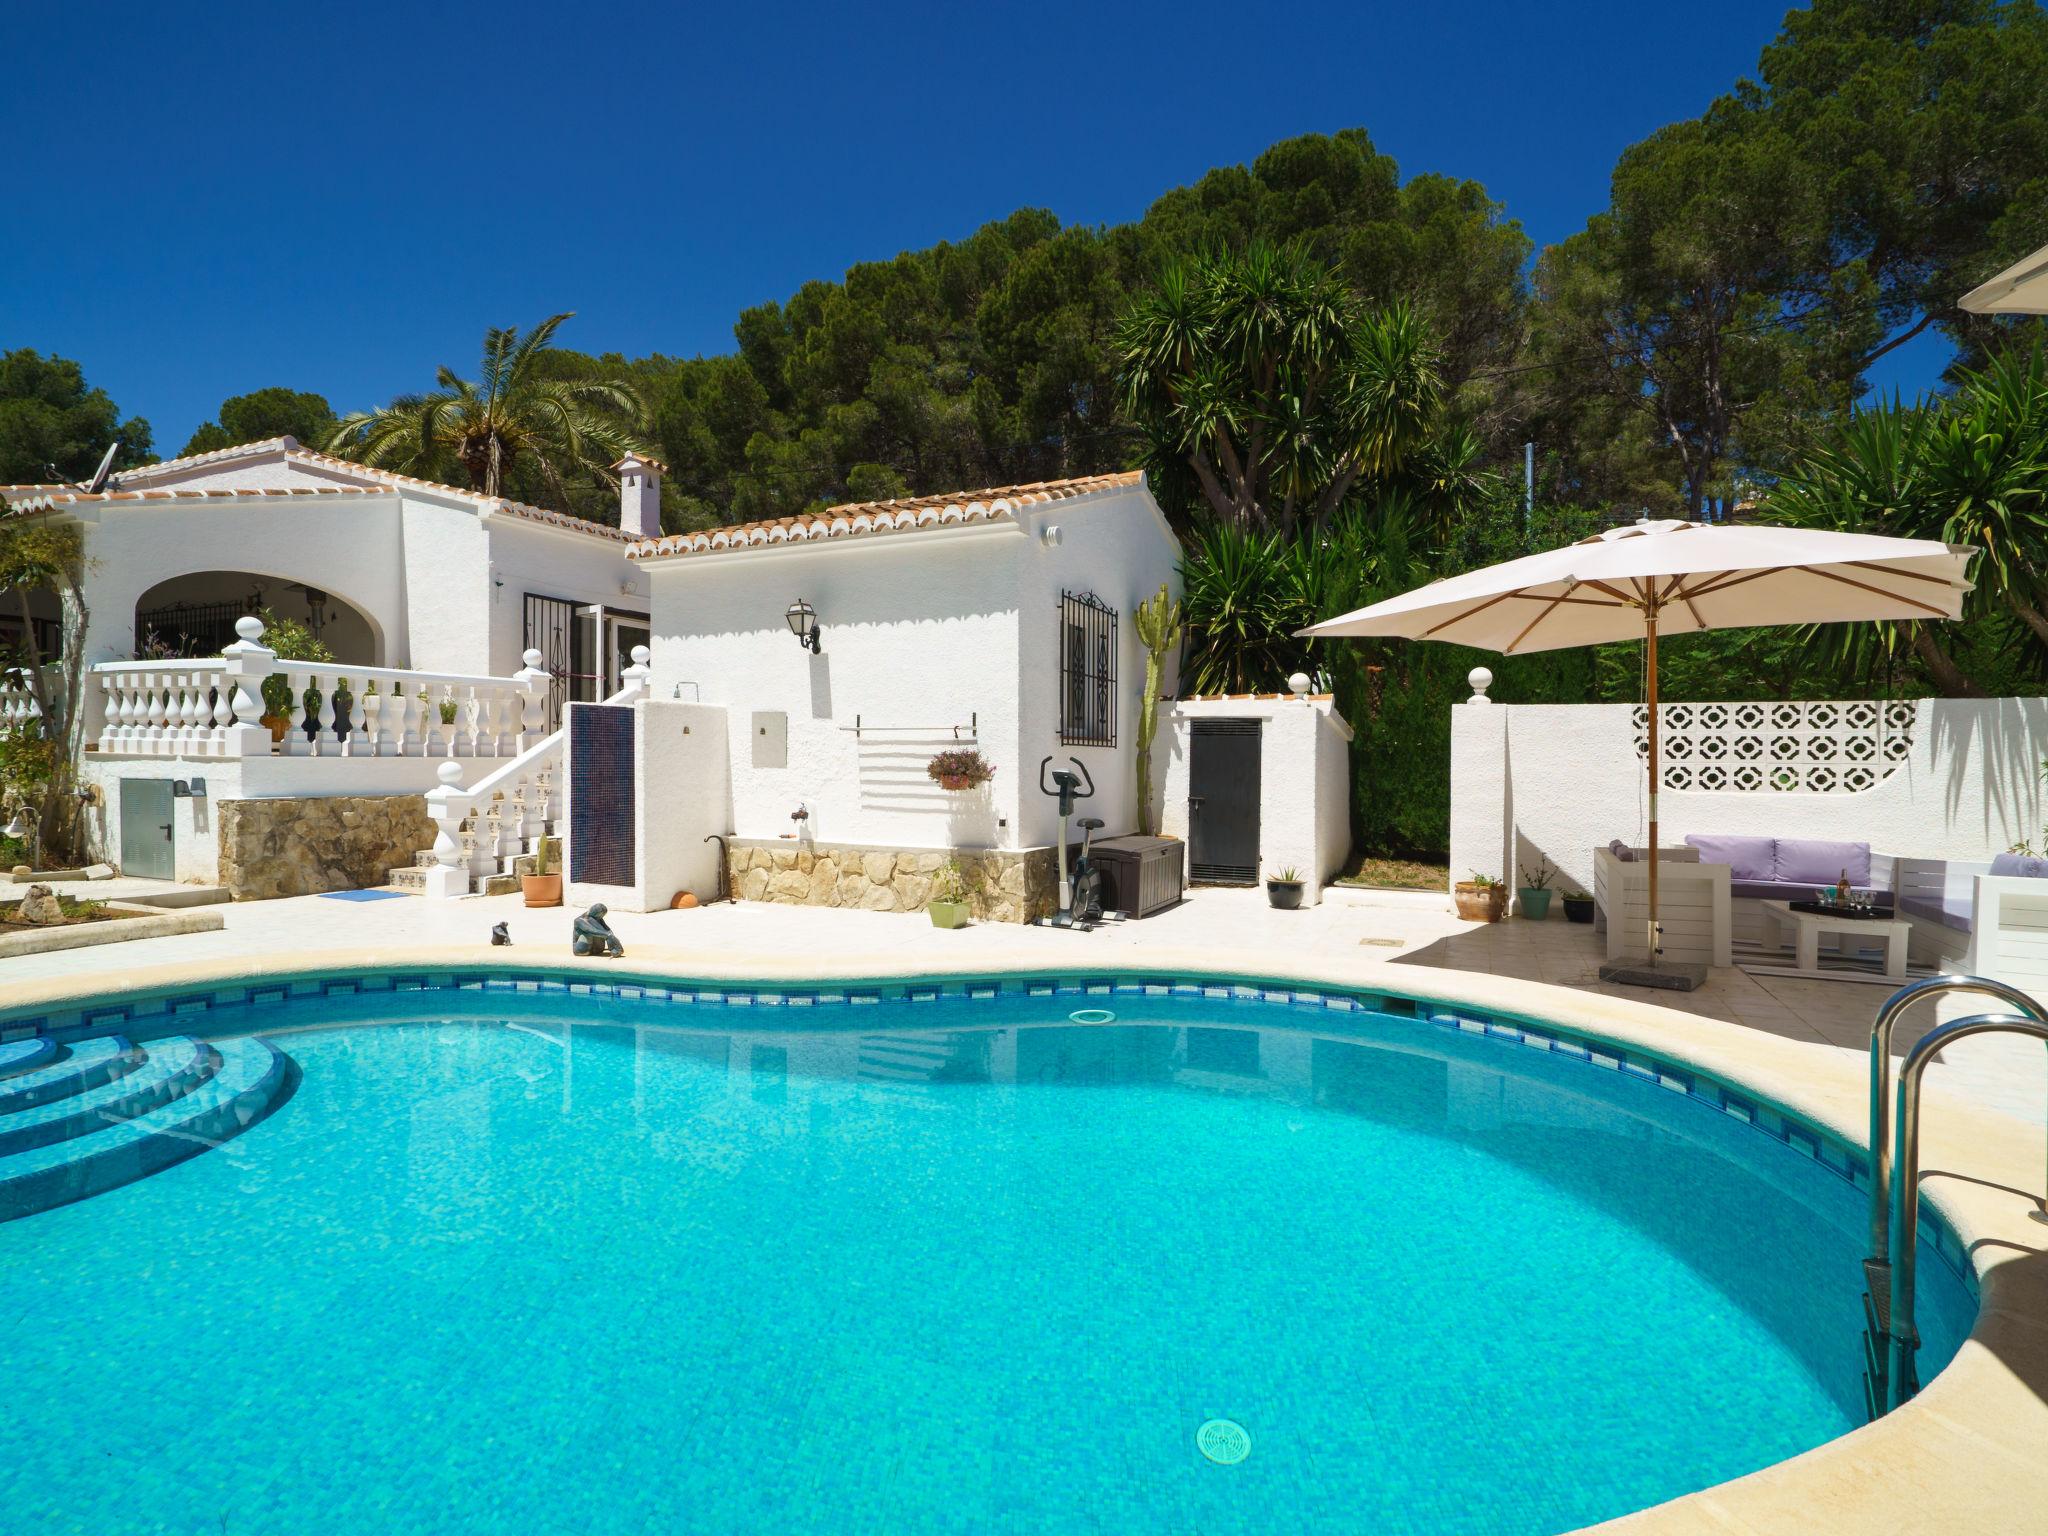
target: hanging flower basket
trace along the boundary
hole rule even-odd
[[[990,781],[996,771],[976,749],[953,749],[937,753],[927,764],[927,776],[947,791],[960,792],[972,790]]]

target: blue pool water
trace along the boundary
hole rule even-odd
[[[1859,1190],[1766,1132],[1643,1078],[1406,1017],[1322,1016],[1263,1002],[1170,997],[1017,997],[775,1011],[444,991],[213,1010],[208,1034],[256,1028],[298,1064],[297,1089],[270,1116],[219,1148],[112,1192],[0,1226],[0,1369],[16,1451],[0,1465],[0,1527],[31,1533],[352,1536],[365,1532],[854,1532],[1551,1533],[1644,1506],[1782,1459],[1860,1423]],[[1933,1261],[1922,1265],[1923,1376],[1953,1354],[1973,1311],[1960,1280]],[[1250,1457],[1218,1466],[1196,1450],[1196,1429],[1219,1417],[1245,1427]],[[1077,1027],[1067,1015],[1100,1004],[1117,1022]]]

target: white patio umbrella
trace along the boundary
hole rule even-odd
[[[1645,641],[1648,703],[1649,963],[1654,968],[1661,948],[1657,911],[1658,769],[1657,645],[1660,634],[1683,634],[1713,629],[1883,619],[1955,619],[1970,589],[1964,570],[1975,549],[1938,542],[1771,526],[1642,521],[1567,546],[1446,579],[1303,630],[1304,637],[1369,636],[1430,639],[1512,654],[1633,640]]]
[[[1985,314],[2048,314],[2048,246],[2027,256],[1963,296],[1958,302],[1965,311]]]

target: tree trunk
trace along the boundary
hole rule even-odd
[[[1935,684],[1945,697],[1981,698],[1986,694],[1957,665],[1935,638],[1929,624],[1915,621],[1911,627],[1911,641],[1915,655],[1926,668]]]

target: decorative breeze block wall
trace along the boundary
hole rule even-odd
[[[1823,701],[1817,702],[1671,704],[1660,706],[1660,766],[1662,787],[1674,791],[1757,793],[1854,793],[1870,789],[1891,775],[1912,754],[1915,701]],[[1637,705],[1632,716],[1636,756],[1647,763],[1647,706]]]

